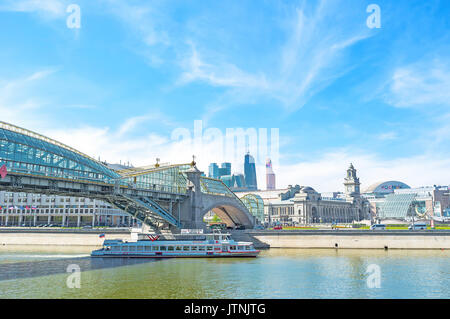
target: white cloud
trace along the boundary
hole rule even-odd
[[[4,80],[0,81],[0,111],[2,120],[8,122],[18,125],[22,125],[26,127],[35,127],[40,120],[44,120],[37,110],[41,108],[49,102],[41,96],[37,96],[31,93],[32,89],[41,84],[42,81],[50,76],[58,70],[55,68],[48,68],[34,72],[29,75],[14,79]]]
[[[429,61],[422,61],[395,69],[391,80],[389,84],[389,92],[386,99],[388,103],[397,107],[405,107],[424,106],[441,105],[450,106],[450,64],[446,63],[438,59]]]
[[[378,139],[383,141],[390,140],[395,140],[398,136],[396,132],[392,131],[391,132],[387,132],[379,134],[377,137]]]
[[[277,175],[277,187],[282,188],[290,184],[295,185],[295,184],[311,186],[320,192],[343,191],[343,183],[346,171],[350,163],[354,165],[360,178],[362,191],[375,182],[386,180],[398,180],[404,182],[412,187],[417,187],[427,185],[450,185],[450,158],[443,156],[429,156],[432,154],[426,154],[409,157],[389,158],[371,153],[357,153],[346,150],[341,151],[329,152],[324,153],[320,158],[296,164],[288,165],[281,164],[281,167],[274,167],[274,170]],[[261,175],[259,181],[265,176]]]
[[[194,45],[191,42],[192,55],[186,59],[182,64],[184,71],[181,75],[178,81],[179,84],[184,84],[195,81],[202,81],[214,86],[241,87],[263,89],[269,89],[269,84],[263,74],[258,74],[254,75],[243,71],[236,66],[232,64],[224,62],[207,63],[200,57],[198,52]]]
[[[65,11],[68,4],[68,0],[5,0],[0,6],[0,11],[11,11],[20,12],[37,13],[45,16],[51,18],[60,18],[66,15]]]
[[[119,129],[117,135],[121,136],[131,131],[141,124],[150,121],[161,123],[167,126],[174,126],[174,123],[165,115],[157,110],[153,110],[147,114],[133,117],[126,119]]]

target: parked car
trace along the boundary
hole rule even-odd
[[[260,225],[257,225],[253,228],[256,230],[264,230],[265,229],[264,226]]]
[[[276,230],[281,230],[284,228],[280,225],[276,225],[278,226],[274,226],[273,229]]]
[[[370,228],[372,230],[386,230],[386,225],[384,224],[373,224],[375,225],[371,225]]]
[[[414,223],[416,224],[412,224],[407,228],[410,230],[426,230],[427,228],[427,224],[425,223]]]
[[[245,226],[243,225],[236,225],[235,228],[237,230],[244,230],[245,228]]]

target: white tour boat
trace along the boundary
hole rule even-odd
[[[160,239],[158,235],[142,234],[138,234],[138,240],[129,242],[120,239],[104,240],[102,249],[96,250],[91,253],[91,257],[142,257],[146,258],[199,257],[255,257],[259,254],[259,250],[256,250],[251,242],[237,242],[232,239],[229,233],[224,233],[216,232],[204,234],[198,231],[196,232],[185,232],[179,235],[174,235],[175,239]]]

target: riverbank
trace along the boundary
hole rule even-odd
[[[304,248],[373,249],[450,249],[450,231],[440,230],[414,231],[400,230],[379,231],[361,230],[295,230],[289,231],[283,230],[279,231],[267,230],[257,231],[251,230],[232,231],[232,237],[238,241],[252,241],[257,249],[274,248]],[[46,245],[69,246],[88,246],[97,247],[102,245],[104,239],[121,239],[125,241],[134,240],[130,229],[23,229],[14,229],[2,228],[0,232],[0,245]],[[105,234],[104,238],[100,238],[100,234]]]
[[[71,246],[101,246],[105,239],[120,239],[130,241],[131,239],[131,231],[128,229],[56,229],[46,228],[12,229],[4,228],[0,230],[0,245],[42,245]],[[105,234],[104,238],[98,237],[102,234]]]
[[[368,230],[303,230],[301,231],[250,231],[246,232],[248,237],[267,245],[271,248],[328,248],[351,249],[450,249],[450,231],[442,230],[413,231],[405,230],[372,231]]]

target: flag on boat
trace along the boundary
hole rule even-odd
[[[159,239],[160,236],[158,235],[147,235],[147,236],[151,241],[155,241]]]
[[[99,235],[99,238],[105,238],[105,234],[103,233]]]
[[[0,168],[0,175],[2,179],[5,178],[8,172],[7,171],[6,165],[4,163]]]

